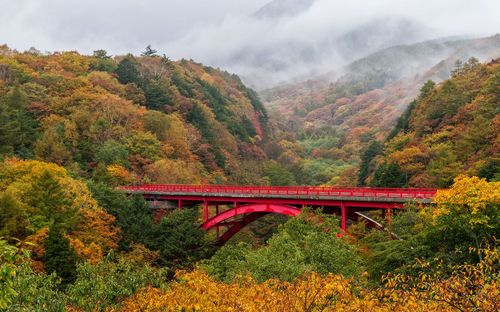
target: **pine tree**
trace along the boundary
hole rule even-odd
[[[128,54],[124,59],[122,59],[119,63],[117,68],[115,72],[118,76],[119,82],[124,84],[131,83],[136,83],[138,86],[140,83],[140,74],[137,68],[137,62],[132,55]]]
[[[101,49],[99,50],[95,50],[93,53],[93,57],[101,59],[109,59],[112,57],[108,55],[106,50]]]
[[[141,56],[157,56],[157,51],[153,49],[152,49],[151,45],[148,45],[145,50],[146,51],[142,52]]]
[[[77,211],[71,207],[71,203],[60,184],[54,177],[50,171],[45,170],[39,178],[33,183],[32,188],[28,194],[28,202],[34,211],[34,214],[38,216],[34,221],[40,223],[35,225],[37,227],[41,227],[50,224],[56,224],[64,228],[68,228],[77,222]]]
[[[399,166],[395,163],[384,163],[375,171],[373,181],[371,186],[378,187],[408,187],[408,177],[405,173],[400,170]]]
[[[77,257],[75,252],[70,245],[68,240],[63,233],[60,226],[54,225],[50,227],[48,235],[44,242],[45,253],[44,256],[44,263],[46,272],[50,274],[55,272],[62,280],[61,284],[62,288],[74,282],[76,278],[76,267]]]
[[[95,50],[93,53],[93,61],[90,66],[91,70],[96,71],[103,71],[111,73],[115,71],[117,67],[116,63],[115,62],[110,55],[107,54],[107,51],[101,49],[99,50]]]
[[[35,120],[30,116],[26,110],[26,97],[16,85],[9,96],[2,101],[0,101],[0,154],[6,153],[18,155],[24,157],[32,157],[32,148],[37,136],[36,130],[37,124]]]
[[[4,193],[0,193],[0,237],[4,237],[16,239],[23,239],[28,233],[27,229],[29,225],[29,223],[22,205],[13,195],[7,192],[2,192]]]
[[[370,172],[370,170],[372,159],[382,152],[382,148],[381,144],[377,141],[373,140],[370,144],[365,150],[361,157],[361,163],[358,178],[358,186],[363,186],[365,185],[365,181],[368,176]]]

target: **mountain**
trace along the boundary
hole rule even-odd
[[[287,17],[291,17],[302,13],[308,9],[313,5],[316,0],[275,0],[268,3],[252,14],[252,17],[259,19],[277,19]]]
[[[456,60],[465,61],[472,56],[484,61],[500,56],[500,34],[491,37],[463,40],[448,40],[444,39],[428,41],[410,45],[399,45],[381,50],[351,63],[340,70],[344,74],[328,73],[303,82],[264,90],[260,93],[268,106],[276,109],[286,115],[295,112],[295,114],[304,115],[315,109],[332,104],[339,98],[356,96],[377,89],[381,89],[395,85],[405,85],[414,86],[414,90],[408,96],[413,97],[418,90],[418,86],[429,79],[440,81],[448,78]]]
[[[344,74],[331,83],[328,79],[332,76],[327,75],[300,83],[263,91],[261,95],[275,120],[281,120],[278,126],[285,132],[295,132],[295,137],[287,140],[292,141],[296,140],[294,159],[301,159],[299,167],[305,168],[307,173],[304,183],[346,185],[355,185],[357,181],[357,171],[361,162],[360,155],[373,140],[383,141],[411,101],[417,96],[422,85],[429,79],[439,82],[448,78],[458,59],[464,61],[474,56],[484,62],[500,56],[500,34],[488,38],[461,40],[436,40],[410,45],[401,45],[385,49],[349,64],[343,69]],[[283,155],[277,155],[278,160]]]
[[[192,33],[185,38],[175,43],[172,49],[182,51],[178,56],[189,55],[202,59],[204,63],[219,67],[238,74],[247,85],[258,90],[306,80],[329,71],[337,71],[351,62],[381,49],[396,45],[408,44],[428,39],[434,34],[424,25],[414,20],[395,16],[354,18],[346,22],[342,22],[345,17],[341,16],[342,8],[340,3],[331,3],[327,1],[301,0],[275,0],[269,2],[248,16],[237,20],[227,19],[219,25],[214,25],[202,31]],[[211,44],[217,41],[225,44]]]
[[[286,22],[281,23],[279,18],[269,18],[258,23],[264,23],[266,32],[259,35],[258,41],[251,45],[231,52],[224,58],[216,61],[217,65],[238,73],[247,84],[260,90],[267,88],[292,82],[298,82],[322,74],[327,70],[339,70],[348,63],[381,49],[391,46],[416,42],[425,38],[426,28],[422,25],[410,20],[397,18],[376,19],[371,21],[354,25],[346,29],[339,31],[333,24],[320,33],[316,32],[310,36],[283,36],[278,34],[282,32],[287,32],[289,28],[302,28],[300,19],[307,15],[307,10],[292,16],[287,16]],[[304,25],[304,31],[308,32],[308,25]]]
[[[342,35],[334,42],[343,57],[351,61],[365,56],[382,49],[397,45],[407,44],[411,44],[426,38],[429,31],[426,26],[412,20],[407,19],[387,17],[383,19],[375,19],[362,24]]]
[[[182,60],[177,62],[155,55],[137,57],[132,55],[110,58],[102,49],[91,56],[82,55],[75,52],[61,52],[42,54],[35,51],[20,53],[3,46],[0,50],[0,155],[10,157],[34,158],[64,166],[84,176],[98,174],[110,175],[124,183],[138,182],[175,183],[225,182],[258,184],[264,182],[257,169],[247,170],[255,162],[264,159],[265,155],[261,147],[267,122],[266,112],[255,92],[245,87],[237,76],[191,61]]]

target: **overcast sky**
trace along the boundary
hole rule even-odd
[[[33,46],[43,51],[68,50],[76,50],[86,53],[102,48],[114,53],[139,52],[148,44],[155,46],[163,46],[181,37],[190,31],[219,23],[228,18],[236,18],[247,15],[264,4],[269,0],[0,0],[0,41],[14,48],[24,50]]]
[[[288,66],[299,67],[303,59],[295,61],[298,57],[309,58],[309,54],[317,57],[318,52],[328,54],[319,58],[321,62],[328,62],[327,66],[320,64],[321,68],[328,67],[333,63],[347,62],[344,56],[335,56],[335,39],[375,19],[384,22],[396,17],[410,21],[426,32],[424,36],[415,36],[410,39],[430,39],[446,36],[464,35],[489,36],[500,32],[500,0],[275,0],[275,2],[314,2],[300,14],[286,18],[262,20],[250,16],[271,0],[0,0],[0,43],[22,51],[34,47],[42,51],[76,50],[89,55],[96,49],[105,49],[112,55],[129,53],[140,54],[149,43],[160,53],[175,59],[185,58],[224,68],[242,75],[253,75],[257,64],[262,62],[264,71],[257,68],[257,74],[264,77],[276,72],[274,67],[289,49],[296,49],[288,57]],[[276,79],[290,76],[288,71],[282,70]],[[319,62],[315,59],[310,62],[303,63],[302,67],[308,67]],[[371,40],[378,43],[384,39],[379,36]],[[301,51],[303,47],[311,47],[312,51]],[[263,64],[270,54],[274,58]]]
[[[0,0],[0,41],[20,50],[34,46],[42,51],[67,50],[78,50],[85,53],[101,48],[114,53],[139,52],[148,44],[165,49],[171,47],[171,51],[164,51],[175,57],[180,57],[184,53],[200,57],[204,52],[194,51],[186,45],[185,38],[200,40],[206,34],[219,42],[208,42],[203,44],[225,45],[224,39],[241,41],[249,33],[251,39],[260,36],[265,37],[266,29],[248,29],[252,26],[245,18],[270,0],[6,0]],[[342,28],[342,24],[348,25],[357,20],[364,20],[375,15],[395,15],[411,17],[442,33],[450,34],[471,33],[491,34],[500,31],[500,0],[317,0],[314,6],[300,19],[288,27],[280,30],[280,36],[310,35],[333,27]],[[203,49],[198,44],[195,49]]]

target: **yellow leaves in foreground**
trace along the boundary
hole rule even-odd
[[[175,281],[167,289],[145,288],[123,302],[120,307],[108,311],[239,311],[403,311],[420,312],[443,311],[498,311],[500,307],[500,289],[498,281],[498,272],[499,250],[495,247],[478,251],[482,260],[476,264],[466,264],[453,266],[449,275],[443,274],[442,268],[429,272],[429,263],[419,262],[415,267],[419,273],[415,275],[400,274],[387,277],[383,286],[368,286],[359,280],[364,280],[364,276],[357,278],[345,278],[339,275],[330,274],[322,276],[314,272],[303,276],[290,283],[273,279],[262,283],[256,283],[250,276],[238,277],[231,283],[222,283],[210,277],[206,272],[198,270],[189,273],[177,272]]]
[[[165,290],[150,287],[141,290],[132,297],[123,302],[120,309],[110,311],[178,311],[414,311],[454,311],[452,305],[463,303],[459,300],[455,300],[456,292],[446,292],[451,283],[461,283],[465,285],[465,280],[426,281],[427,289],[401,288],[398,279],[389,280],[385,287],[372,289],[360,288],[354,280],[331,274],[323,277],[314,272],[291,283],[272,280],[259,284],[254,281],[249,277],[241,277],[229,284],[218,282],[211,278],[204,271],[195,271],[191,273],[178,273],[177,282],[173,283],[169,289]],[[470,296],[466,299],[475,300],[475,307],[482,311],[495,311],[495,298],[498,298],[498,284],[494,282],[485,285],[478,293],[478,297]],[[487,298],[483,296],[486,292],[491,295]]]
[[[281,282],[273,279],[259,285],[251,277],[241,277],[230,284],[220,283],[211,278],[203,271],[195,271],[191,273],[181,272],[177,274],[178,282],[174,283],[167,291],[153,288],[147,288],[140,291],[134,296],[123,303],[121,311],[170,311],[174,310],[201,311],[315,311],[317,307],[328,307],[335,301],[339,302],[339,306],[347,305],[352,298],[349,286],[350,280],[333,275],[329,275],[324,278],[315,273],[293,283]]]

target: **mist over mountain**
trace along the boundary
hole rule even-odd
[[[403,5],[399,2],[389,0],[373,3],[357,1],[342,3],[338,1],[313,0],[274,0],[264,5],[253,13],[237,19],[227,18],[220,23],[197,31],[191,32],[185,37],[169,45],[169,49],[180,56],[191,55],[205,63],[234,72],[241,76],[245,83],[258,90],[305,80],[332,71],[341,74],[341,69],[351,62],[382,49],[397,45],[409,44],[452,35],[459,36],[476,32],[476,27],[470,27],[465,31],[458,27],[452,30],[442,27],[443,18],[435,18],[431,11],[447,8],[451,15],[454,8],[446,1],[440,1],[432,5],[422,4],[418,6],[411,4]],[[453,13],[454,22],[446,24],[461,25],[454,20],[462,15]],[[472,8],[470,14],[475,13]],[[461,17],[462,22],[467,19]]]
[[[358,58],[369,54],[380,49],[396,45],[413,43],[427,38],[430,30],[421,23],[410,19],[397,17],[371,18],[367,21],[360,19],[341,28],[334,23],[328,25],[323,29],[308,36],[303,35],[312,30],[299,27],[305,20],[309,19],[309,13],[319,1],[314,0],[274,0],[265,5],[250,16],[247,23],[267,26],[267,31],[259,34],[261,42],[251,46],[246,45],[229,52],[225,57],[215,60],[216,65],[230,70],[240,74],[245,82],[256,89],[268,88],[290,82],[303,80],[340,67]],[[295,35],[290,36],[289,28],[297,28]],[[252,31],[252,26],[247,30]],[[332,19],[336,15],[332,13]]]
[[[273,19],[293,16],[302,13],[308,9],[313,5],[316,0],[275,0],[268,3],[252,14],[252,17],[256,18],[267,19]]]
[[[338,31],[334,27],[312,37],[297,36],[271,42],[261,46],[246,47],[235,51],[224,59],[219,60],[217,65],[231,70],[240,74],[245,82],[257,89],[262,89],[290,82],[304,80],[331,70],[339,70],[345,65],[357,58],[367,55],[380,49],[395,45],[412,43],[424,39],[427,32],[426,27],[414,21],[393,17],[395,18],[376,19],[354,26],[346,31]],[[265,23],[279,23],[275,26],[280,27],[279,20],[267,19]],[[290,23],[294,23],[294,18],[288,17]]]
[[[286,115],[294,111],[303,109],[306,104],[310,107],[302,113],[304,117],[314,110],[328,105],[332,105],[339,99],[358,96],[376,89],[382,89],[396,85],[404,86],[406,94],[404,98],[397,98],[391,103],[400,109],[404,108],[415,95],[422,84],[429,79],[439,82],[448,78],[457,61],[464,62],[473,56],[482,62],[500,57],[500,33],[491,37],[468,39],[445,39],[431,40],[413,44],[393,46],[376,52],[354,61],[334,72],[326,73],[303,81],[260,91],[261,95],[268,105],[277,109]]]

